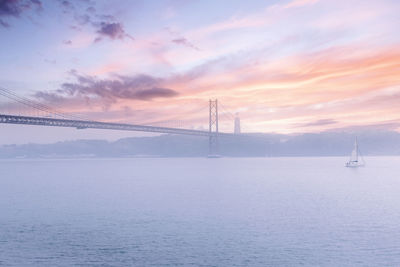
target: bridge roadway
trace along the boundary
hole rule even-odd
[[[20,116],[12,115],[8,115],[0,114],[0,123],[15,124],[32,125],[47,126],[66,127],[70,127],[80,129],[107,129],[112,130],[133,131],[152,132],[157,133],[178,134],[185,135],[204,136],[209,137],[207,136],[215,135],[215,132],[204,131],[200,130],[183,129],[175,128],[139,125],[119,123],[113,123],[92,121],[80,120],[59,119],[43,117]],[[219,132],[217,136],[228,136],[234,134],[227,133],[223,133]]]

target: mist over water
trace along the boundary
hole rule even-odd
[[[223,158],[217,159],[195,158],[186,159],[158,158],[61,160],[0,160],[0,265],[9,266],[298,266],[400,266],[400,157],[366,157],[367,167],[352,169],[343,167],[346,158],[327,158]]]

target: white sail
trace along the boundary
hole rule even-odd
[[[347,162],[345,166],[348,167],[355,167],[364,166],[364,161],[361,156],[361,161],[359,161],[359,151],[358,147],[357,138],[355,140],[354,147],[351,154],[349,161]]]
[[[357,138],[354,145],[354,148],[351,155],[350,161],[354,162],[358,162],[358,151]]]

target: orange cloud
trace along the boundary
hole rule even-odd
[[[106,107],[99,101],[93,101],[90,113],[95,116],[104,110],[108,109],[107,120],[137,123],[160,123],[164,121],[183,121],[186,127],[207,127],[207,101],[211,98],[218,98],[222,104],[233,113],[242,110],[240,114],[244,130],[260,132],[277,132],[286,133],[316,131],[360,125],[383,123],[389,121],[400,120],[400,106],[396,104],[400,97],[400,77],[398,73],[400,66],[400,50],[398,46],[380,47],[371,47],[361,44],[351,45],[327,49],[317,52],[283,57],[272,60],[264,58],[244,60],[240,58],[235,61],[213,61],[183,74],[174,74],[164,79],[161,85],[179,92],[179,96],[168,99],[156,99],[152,101],[120,100]],[[221,120],[221,130],[231,131],[233,121]],[[73,112],[88,112],[86,106],[82,105]],[[118,64],[104,67],[104,73],[118,67]],[[127,116],[129,110],[135,111]],[[333,123],[320,123],[329,121]]]
[[[197,97],[206,100],[209,96],[217,97],[227,106],[234,110],[241,108],[248,108],[248,112],[242,115],[257,131],[265,131],[274,130],[284,132],[295,132],[303,129],[292,127],[300,121],[313,121],[322,116],[337,120],[338,124],[314,126],[320,129],[348,125],[352,122],[370,123],[379,122],[384,114],[392,120],[399,116],[400,108],[390,109],[391,104],[386,109],[384,103],[387,99],[388,88],[392,88],[389,94],[400,93],[400,78],[398,74],[400,67],[400,50],[396,46],[374,51],[352,47],[346,47],[326,50],[318,53],[281,59],[279,62],[240,67],[236,69],[224,71],[215,75],[211,73],[190,81],[190,87],[198,89],[191,91],[182,91],[187,97]],[[354,49],[359,51],[353,54],[349,52]],[[378,118],[370,114],[379,114]],[[260,124],[260,120],[269,121]],[[371,106],[364,107],[366,103]]]

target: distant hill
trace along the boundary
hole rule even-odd
[[[348,155],[352,149],[355,136],[358,137],[361,153],[365,155],[400,155],[400,133],[392,131],[364,131],[362,132],[327,132],[311,134],[292,135],[270,134],[255,134],[220,138],[220,154],[224,156],[239,157],[289,156],[341,156]],[[208,152],[208,139],[203,137],[167,135],[152,137],[138,137],[126,138],[111,142],[100,140],[81,140],[60,142],[51,144],[4,145],[0,147],[0,158],[24,158],[91,157],[205,157]]]

